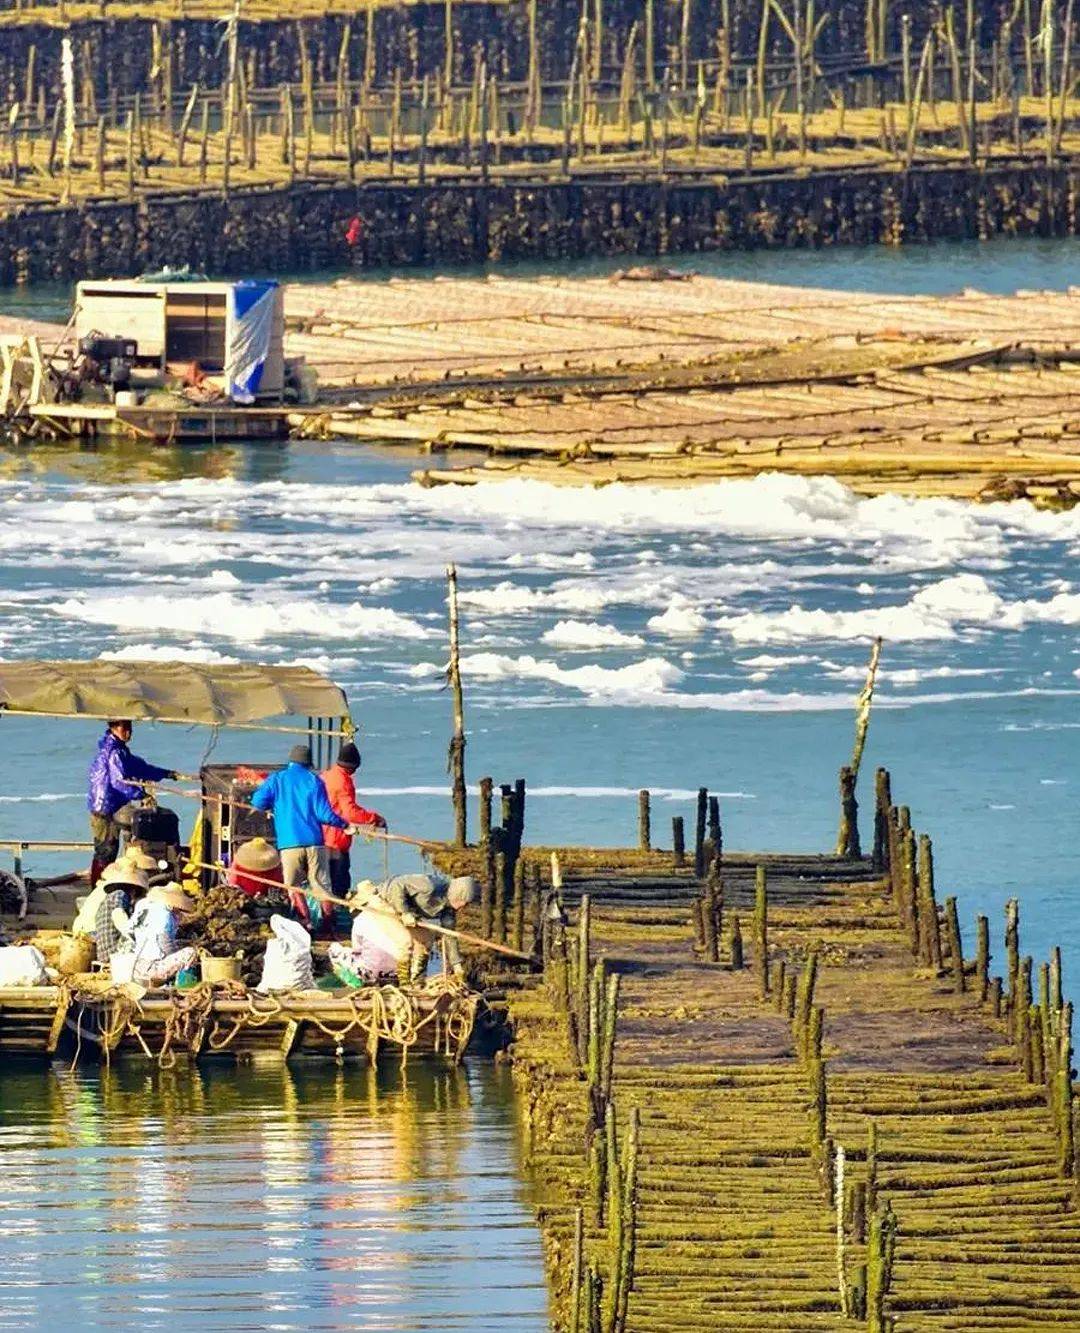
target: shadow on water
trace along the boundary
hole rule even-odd
[[[0,1329],[54,1327],[62,1320],[87,1328],[152,1328],[190,1324],[219,1329],[539,1330],[548,1326],[539,1241],[520,1182],[511,1087],[504,1071],[478,1060],[461,1069],[417,1062],[407,1067],[182,1067],[164,1071],[130,1063],[111,1069],[5,1071],[0,1077],[0,1201],[5,1239]]]

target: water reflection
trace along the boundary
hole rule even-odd
[[[78,445],[68,442],[56,444],[36,443],[25,447],[0,450],[0,480],[47,476],[65,480],[117,485],[165,482],[195,478],[212,480],[237,479],[255,483],[282,480],[289,470],[289,444],[285,441],[260,441],[257,450],[242,442],[228,445],[202,445],[164,446],[118,440]]]
[[[539,1243],[517,1176],[513,1107],[508,1083],[501,1072],[479,1062],[466,1068],[209,1068],[150,1071],[135,1065],[82,1072],[7,1071],[0,1076],[0,1199],[5,1239],[0,1329],[52,1327],[61,1321],[91,1328],[157,1328],[195,1317],[215,1328],[434,1330],[539,1330],[547,1327]]]

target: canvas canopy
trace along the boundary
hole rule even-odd
[[[213,725],[247,725],[276,717],[345,718],[349,710],[344,693],[328,679],[305,667],[265,666],[244,664],[212,665],[179,662],[101,661],[0,661],[0,708],[16,713],[108,719],[119,718]]]

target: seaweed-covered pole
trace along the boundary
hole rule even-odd
[[[945,899],[945,910],[950,953],[950,960],[954,989],[959,993],[964,993],[966,986],[962,940],[959,922],[956,898],[951,896]]]
[[[770,988],[768,942],[768,902],[767,875],[765,866],[760,865],[756,867],[754,929],[754,962],[757,973],[759,993],[762,998],[767,998]]]
[[[861,850],[858,829],[858,805],[855,794],[856,786],[856,778],[851,766],[842,766],[839,776],[841,815],[837,846],[837,855],[855,859],[861,855]]]
[[[672,846],[673,864],[675,868],[682,868],[685,864],[685,838],[683,817],[675,816],[672,820]]]
[[[876,871],[886,870],[888,859],[888,828],[889,812],[892,804],[891,797],[891,780],[888,771],[883,768],[878,768],[875,777],[875,813],[873,859],[873,866]]]
[[[868,1244],[867,1301],[867,1327],[870,1333],[886,1333],[887,1327],[885,1320],[885,1300],[891,1284],[897,1225],[890,1203],[886,1201],[882,1208],[874,1211],[871,1218]]]
[[[990,989],[989,965],[991,960],[989,922],[985,915],[979,915],[976,919],[976,980],[980,1004],[986,1004]]]
[[[451,691],[453,716],[453,733],[450,743],[448,760],[451,777],[452,795],[455,823],[455,846],[464,847],[467,841],[467,805],[466,801],[464,708],[460,664],[459,618],[456,565],[451,564],[447,567],[450,651],[447,676]]]
[[[493,779],[489,776],[480,778],[479,787],[479,813],[478,817],[479,831],[479,840],[481,847],[490,840],[492,827],[492,807]]]
[[[650,795],[648,789],[641,789],[638,794],[638,832],[639,848],[644,851],[651,851],[651,828]]]
[[[708,790],[703,787],[698,790],[697,798],[695,832],[694,869],[695,876],[702,878],[705,874],[705,843],[707,824],[708,800]]]
[[[1019,949],[1019,905],[1017,899],[1010,899],[1006,904],[1005,944],[1007,960],[1007,992],[1010,1011],[1014,1014],[1017,1007],[1017,995],[1019,987],[1020,966]]]
[[[740,921],[738,915],[734,914],[732,918],[731,935],[729,946],[730,966],[732,971],[742,971],[744,964],[744,948]]]
[[[942,953],[937,905],[935,895],[932,841],[928,835],[922,834],[918,841],[918,916],[919,956],[924,965],[940,972],[942,966]]]
[[[576,1005],[578,1017],[578,1051],[580,1063],[585,1067],[588,1057],[588,1044],[591,1036],[590,1011],[591,962],[590,955],[590,925],[591,921],[590,898],[586,893],[580,900],[578,916],[578,932],[575,968]]]
[[[866,743],[882,643],[882,639],[878,637],[873,640],[866,679],[856,702],[855,734],[851,764],[852,781],[851,798],[854,802],[854,792]],[[850,854],[847,849],[852,839],[852,833],[845,826],[842,807],[841,825],[836,848],[837,855],[859,855],[858,851]],[[857,816],[853,835],[854,845],[858,847]]]

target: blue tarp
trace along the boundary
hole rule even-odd
[[[270,280],[249,280],[235,283],[232,293],[232,331],[226,368],[227,391],[232,401],[249,404],[255,401],[270,348],[273,330],[273,317],[277,282]]]

